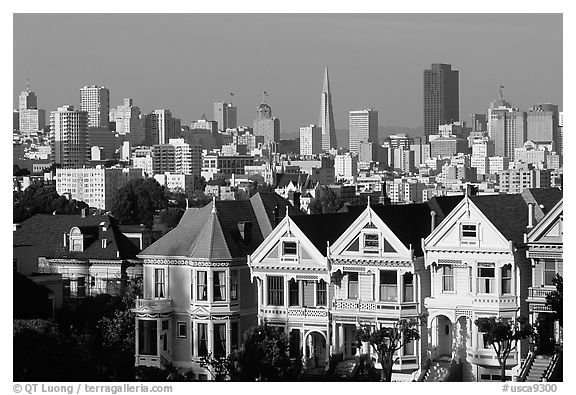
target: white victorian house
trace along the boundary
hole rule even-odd
[[[545,201],[547,206],[561,198],[561,191],[554,189],[543,189],[533,193],[508,195],[466,196],[446,218],[423,242],[425,264],[431,275],[431,296],[425,300],[428,318],[430,352],[433,359],[445,357],[462,361],[464,365],[464,377],[466,381],[498,380],[500,376],[497,359],[491,346],[485,343],[483,334],[478,332],[474,322],[477,318],[493,316],[512,319],[520,315],[528,315],[527,297],[529,288],[532,284],[532,267],[526,256],[527,246],[523,238],[530,221],[535,221],[534,202]],[[528,340],[520,342],[517,350],[510,354],[507,364],[506,378],[511,380],[512,372],[510,368],[517,366],[528,353]]]

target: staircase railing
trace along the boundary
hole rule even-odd
[[[417,378],[416,381],[418,382],[422,382],[424,381],[429,370],[431,365],[432,360],[428,357],[426,360],[426,361],[422,367],[420,373]]]
[[[530,351],[520,370],[519,374],[518,379],[519,382],[523,382],[525,381],[529,371],[535,358],[535,355],[533,351]]]
[[[559,353],[555,353],[543,376],[543,381],[553,381],[554,376],[556,372],[558,366],[562,366],[559,363],[562,356],[561,352],[557,352]]]

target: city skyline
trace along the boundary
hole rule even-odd
[[[48,113],[65,104],[79,105],[79,89],[86,85],[102,85],[110,89],[110,108],[120,105],[125,97],[131,97],[144,113],[163,108],[168,109],[186,125],[206,114],[211,114],[213,103],[227,101],[233,91],[233,103],[238,109],[238,125],[252,125],[263,90],[269,93],[267,101],[282,124],[281,136],[297,134],[300,127],[316,122],[324,67],[329,67],[336,129],[346,129],[349,110],[371,107],[380,112],[380,126],[422,127],[422,72],[433,63],[447,63],[460,72],[460,119],[466,121],[471,113],[486,112],[491,101],[497,98],[499,85],[505,85],[504,97],[524,112],[533,104],[551,102],[562,108],[562,14],[393,14],[289,14],[208,14],[196,15],[128,14],[118,15],[79,14],[57,15],[14,14],[14,108],[18,108],[18,96],[30,79],[30,88],[38,95],[38,106]],[[67,37],[68,47],[78,46],[73,57],[61,52],[57,44],[61,30],[74,31],[80,24],[85,27],[80,38]],[[171,43],[165,47],[155,46],[159,54],[152,60],[145,49],[162,41]],[[215,49],[205,43],[210,37],[219,53],[225,55],[221,62],[211,56]],[[364,53],[374,55],[369,63],[355,60]],[[218,22],[218,31],[207,33],[201,29]],[[181,40],[187,37],[201,37],[186,47]],[[89,28],[95,24],[108,27],[100,32]],[[434,48],[429,46],[439,40],[447,44]],[[234,39],[223,40],[230,31],[234,31]],[[107,56],[97,57],[99,50],[107,50]],[[124,49],[119,52],[113,48],[117,44]],[[417,44],[419,51],[409,50]]]

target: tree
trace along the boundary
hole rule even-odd
[[[316,193],[316,198],[311,200],[309,207],[311,214],[321,214],[334,213],[341,209],[343,205],[342,199],[330,188],[326,186],[321,186]]]
[[[201,357],[200,362],[200,366],[208,370],[216,382],[217,381],[224,381],[228,377],[234,376],[234,368],[235,356],[231,355],[226,357],[221,357],[217,358],[212,356],[212,353],[208,353],[207,355]]]
[[[398,358],[393,355],[408,343],[414,340],[419,340],[420,336],[418,329],[420,318],[418,319],[401,319],[394,323],[392,327],[383,327],[378,330],[373,330],[368,326],[361,326],[356,332],[356,340],[360,348],[363,342],[368,342],[374,349],[382,366],[381,377],[381,381],[391,382],[393,367]]]
[[[57,214],[79,214],[82,209],[88,209],[89,206],[85,203],[74,200],[69,200],[64,196],[59,195],[54,186],[30,185],[24,192],[13,192],[13,218],[14,222],[21,222],[36,214],[50,214],[55,212]]]
[[[492,346],[496,354],[500,367],[500,381],[504,383],[505,379],[506,362],[509,354],[517,348],[518,340],[525,339],[533,334],[533,327],[528,323],[528,318],[524,316],[520,316],[515,320],[511,320],[493,317],[484,317],[476,319],[474,323],[477,327],[479,332],[484,333],[484,339],[485,343]]]
[[[550,307],[554,311],[557,318],[561,327],[563,327],[563,277],[557,273],[552,283],[556,286],[556,290],[546,295],[546,305]]]
[[[163,187],[153,178],[132,180],[118,190],[115,196],[112,211],[113,215],[118,219],[121,224],[143,224],[148,227],[152,227],[154,214],[159,210],[166,208],[168,203]]]
[[[239,378],[249,381],[281,381],[289,378],[288,373],[290,370],[291,362],[288,354],[289,348],[289,341],[288,336],[276,328],[265,324],[253,327],[246,331],[244,335],[244,341],[237,355],[238,370]]]
[[[165,226],[168,230],[172,229],[177,226],[185,211],[185,210],[181,208],[172,207],[161,211],[159,217],[159,222]]]

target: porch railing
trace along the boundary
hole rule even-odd
[[[525,381],[531,366],[534,360],[535,356],[534,352],[530,351],[521,368],[519,373],[518,380],[519,382],[523,382]]]

